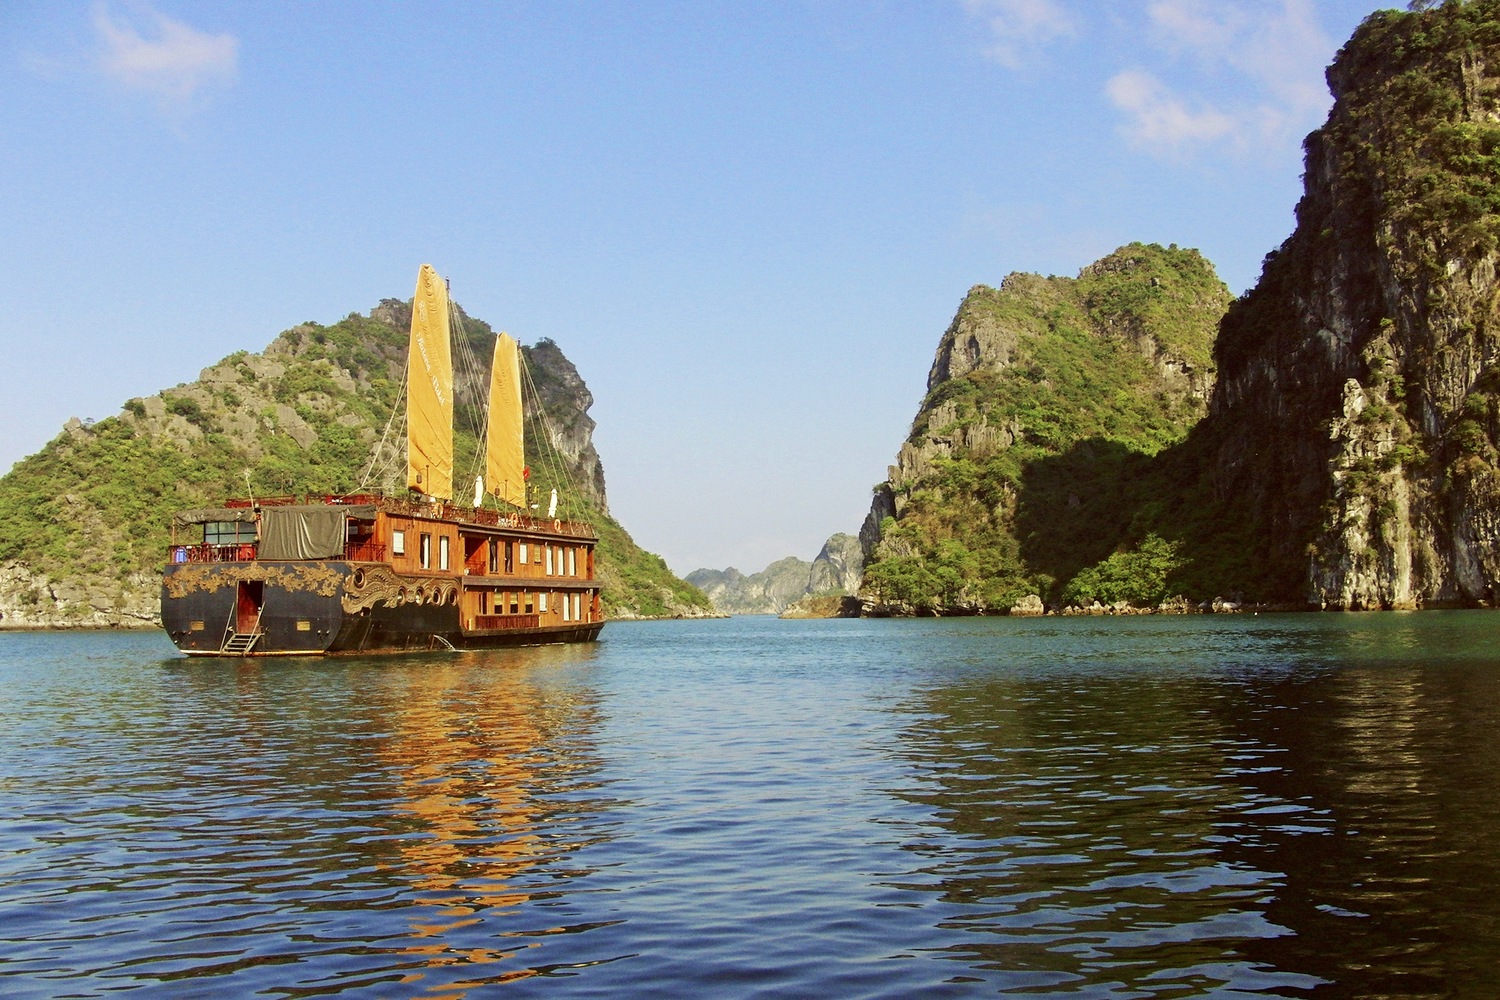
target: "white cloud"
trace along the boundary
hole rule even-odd
[[[117,19],[104,2],[94,6],[93,25],[101,46],[97,66],[102,73],[123,87],[157,97],[167,108],[185,108],[212,86],[232,82],[237,72],[238,40],[230,34],[208,34],[142,5],[137,20],[147,25],[144,32],[128,21]]]
[[[1107,96],[1128,118],[1127,135],[1137,144],[1160,150],[1178,150],[1188,145],[1212,142],[1234,136],[1239,128],[1234,118],[1211,107],[1190,108],[1187,103],[1150,74],[1139,70],[1128,70],[1115,75],[1106,85]]]
[[[962,0],[970,15],[984,20],[989,30],[991,41],[984,53],[994,61],[1011,69],[1020,69],[1041,49],[1052,42],[1076,36],[1078,30],[1076,22],[1056,0]]]
[[[1122,130],[1133,143],[1166,152],[1181,152],[1191,147],[1224,145],[1241,152],[1257,148],[1280,148],[1314,125],[1329,103],[1322,70],[1334,47],[1319,25],[1309,0],[1149,0],[1145,9],[1149,43],[1171,59],[1189,61],[1189,71],[1176,74],[1182,82],[1176,89],[1163,82],[1159,75],[1136,68],[1117,73],[1106,85],[1106,96],[1125,115]],[[1214,96],[1216,86],[1230,97]]]
[[[1147,7],[1147,18],[1164,48],[1180,51],[1216,52],[1226,49],[1243,22],[1243,14],[1233,6],[1218,4],[1211,8],[1200,0],[1152,0]]]

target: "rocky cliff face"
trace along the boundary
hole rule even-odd
[[[1478,0],[1417,13],[1379,12],[1363,24],[1327,73],[1336,101],[1327,124],[1306,141],[1306,188],[1294,234],[1267,261],[1260,283],[1228,314],[1218,344],[1219,382],[1207,431],[1215,444],[1212,474],[1217,501],[1258,526],[1265,540],[1254,567],[1286,596],[1333,608],[1394,608],[1493,601],[1500,572],[1500,485],[1496,445],[1500,438],[1500,283],[1500,2]]]
[[[863,574],[863,551],[858,537],[843,533],[836,533],[827,540],[811,565],[806,595],[852,595],[857,593]]]
[[[75,577],[65,577],[55,580],[17,560],[0,561],[0,627],[18,629],[94,628],[133,628],[159,625],[159,577],[152,574],[132,574],[121,580],[103,582]]]
[[[569,469],[569,477],[596,509],[605,514],[609,513],[602,465],[591,438],[596,424],[587,412],[593,403],[593,397],[574,365],[550,339],[544,339],[531,347],[523,348],[527,363],[541,406],[540,412],[546,415],[544,430]],[[527,416],[534,418],[535,408]],[[542,449],[533,448],[530,453],[536,453]]]
[[[1075,279],[1012,273],[998,287],[972,287],[939,342],[924,401],[859,534],[867,567],[861,596],[878,613],[979,613],[1010,608],[1027,595],[1053,592],[1081,568],[1108,555],[1119,532],[1118,480],[1129,455],[1149,456],[1181,439],[1205,412],[1215,377],[1210,353],[1214,331],[1232,297],[1197,251],[1134,244],[1083,269]]]
[[[780,614],[809,596],[833,596],[854,594],[858,588],[862,571],[862,555],[858,538],[840,533],[831,536],[811,563],[796,557],[787,557],[754,574],[746,575],[731,567],[725,570],[698,569],[684,578],[705,593],[718,611],[727,614]]]
[[[778,614],[792,603],[805,595],[811,566],[807,561],[796,557],[788,557],[772,563],[762,571],[747,575],[732,567],[722,571],[700,569],[688,574],[685,579],[704,592],[717,610],[725,614]]]

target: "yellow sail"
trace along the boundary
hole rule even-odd
[[[448,291],[445,282],[430,265],[423,264],[419,272],[413,307],[409,346],[408,431],[408,487],[442,500],[452,499],[453,455],[453,384],[450,348]]]
[[[489,491],[499,500],[521,508],[525,506],[523,410],[520,385],[519,346],[508,334],[500,333],[495,342],[489,398],[489,410],[487,434],[486,480]]]

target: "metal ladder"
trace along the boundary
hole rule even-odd
[[[220,652],[225,655],[240,656],[246,655],[262,635],[257,631],[250,633],[240,633],[232,632],[228,634],[221,648]]]
[[[262,635],[260,624],[264,611],[263,605],[258,609],[257,617],[251,632],[247,633],[241,633],[234,631],[232,624],[226,625],[225,636],[220,649],[220,655],[239,656],[246,656]],[[236,613],[232,611],[230,622],[234,622]]]

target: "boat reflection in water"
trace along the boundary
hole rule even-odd
[[[593,647],[544,648],[437,657],[404,675],[405,684],[391,704],[389,731],[375,744],[375,754],[396,781],[391,809],[401,833],[381,866],[411,887],[406,901],[411,937],[400,952],[419,963],[402,977],[402,983],[426,982],[421,995],[458,998],[477,986],[535,976],[544,966],[537,951],[545,938],[590,930],[600,922],[536,924],[541,912],[565,918],[570,908],[562,903],[546,911],[526,906],[546,897],[559,897],[559,886],[590,875],[590,869],[573,867],[573,855],[607,839],[587,823],[567,824],[563,814],[574,813],[580,821],[601,808],[592,774],[597,762],[589,735],[599,723],[593,699],[574,690],[493,681],[512,671],[544,671],[548,664],[577,664]],[[525,909],[524,929],[510,924]],[[577,839],[556,834],[573,826]]]
[[[547,693],[530,686],[484,684],[471,663],[483,660],[483,673],[537,666],[550,650],[538,649],[512,653],[462,654],[447,665],[440,659],[407,676],[408,683],[391,715],[392,729],[377,746],[377,755],[399,780],[399,796],[391,805],[405,832],[387,866],[416,890],[409,901],[413,942],[403,949],[427,968],[409,973],[402,982],[417,982],[442,969],[445,979],[464,967],[463,978],[424,990],[424,995],[457,997],[470,987],[537,975],[522,953],[540,946],[534,938],[581,932],[599,924],[532,926],[523,934],[495,932],[494,919],[509,916],[540,895],[556,895],[557,878],[584,878],[590,871],[569,868],[569,856],[604,839],[597,832],[572,840],[556,838],[560,811],[590,812],[592,748],[584,738],[597,722],[595,706],[566,692]],[[472,967],[504,965],[484,972]]]
[[[155,728],[158,749],[172,760],[200,761],[170,777],[176,822],[191,823],[193,855],[137,863],[139,875],[117,878],[119,891],[162,878],[163,865],[229,865],[212,892],[216,912],[240,913],[229,952],[224,929],[184,934],[132,969],[141,982],[161,982],[181,967],[247,995],[286,984],[285,963],[313,961],[333,951],[346,957],[317,978],[320,994],[400,984],[397,994],[458,1000],[476,987],[607,961],[615,954],[579,960],[577,944],[550,950],[548,944],[615,921],[583,918],[584,906],[571,895],[595,873],[577,857],[608,842],[606,814],[617,807],[600,784],[595,735],[602,721],[597,694],[587,679],[598,645],[574,644],[387,658],[245,659],[210,668],[183,659],[162,665],[175,671],[182,701],[208,713]],[[291,936],[284,919],[267,919],[266,906],[281,898],[301,899]],[[201,953],[208,941],[224,958],[210,963]]]

